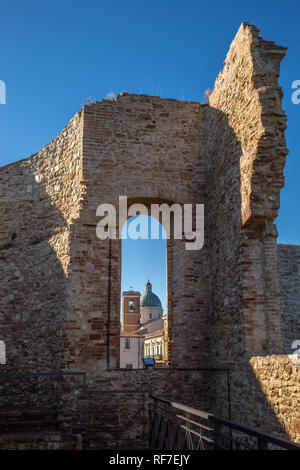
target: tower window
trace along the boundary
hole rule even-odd
[[[125,347],[126,349],[130,349],[130,339],[129,338],[125,338]]]

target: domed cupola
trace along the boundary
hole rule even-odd
[[[152,292],[152,284],[148,281],[146,285],[146,290],[140,299],[140,306],[143,307],[157,307],[161,308],[162,307],[161,302],[158,296]]]
[[[163,311],[160,299],[156,294],[152,292],[152,285],[149,280],[146,285],[146,289],[140,299],[141,315],[141,323],[148,321],[152,319],[158,318],[162,316]]]

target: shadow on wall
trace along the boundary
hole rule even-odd
[[[224,112],[206,105],[206,112],[208,128],[208,153],[210,157],[208,183],[208,239],[211,268],[210,313],[210,351],[214,367],[230,367],[230,385],[231,419],[237,422],[258,428],[282,437],[296,438],[295,428],[297,417],[297,401],[299,397],[296,368],[290,370],[287,356],[273,356],[265,357],[271,351],[282,355],[282,345],[278,338],[278,328],[281,324],[280,312],[275,302],[279,302],[276,287],[277,278],[276,237],[271,237],[272,265],[264,266],[269,261],[264,256],[264,240],[263,233],[265,218],[258,218],[252,225],[242,226],[241,168],[242,147]],[[212,378],[211,388],[213,408],[214,413],[226,418],[226,378],[218,375]],[[266,296],[274,300],[273,320],[275,319],[274,331],[266,310]],[[275,287],[273,291],[266,292],[264,288],[272,283],[273,278]],[[283,171],[282,162],[276,168],[277,172]],[[267,179],[271,185],[273,175],[266,175]],[[269,276],[266,282],[265,276]]]
[[[207,122],[207,147],[209,156],[207,186],[208,200],[206,214],[208,212],[205,241],[209,248],[211,276],[210,289],[210,315],[210,346],[213,362],[217,364],[230,363],[244,354],[245,348],[245,322],[243,313],[241,252],[241,188],[240,159],[242,155],[241,146],[233,130],[229,125],[227,117],[224,113],[210,106],[206,106],[205,110]]]
[[[299,313],[300,309],[300,245],[278,244],[279,275],[280,277],[280,295],[282,314],[282,323],[284,350],[284,353],[289,354],[297,354],[298,347],[300,349],[300,317]]]
[[[0,178],[4,192],[0,200],[1,219],[4,223],[0,239],[0,255],[1,265],[0,270],[2,294],[0,304],[0,337],[6,346],[6,363],[0,366],[0,372],[55,371],[62,369],[63,345],[62,325],[65,321],[66,311],[66,285],[68,250],[68,225],[60,210],[54,205],[44,187],[36,181],[33,169],[36,162],[34,155],[28,159],[2,167],[0,174]],[[32,402],[32,393],[39,394],[39,390],[42,386],[47,397],[52,402],[51,393],[52,387],[47,388],[45,379],[40,383],[36,379],[6,378],[4,382],[1,378],[2,385],[0,406],[24,404]]]
[[[300,371],[300,362],[299,357],[286,355],[277,356],[276,355],[263,357],[252,357],[250,361],[252,372],[255,376],[258,390],[258,395],[264,398],[256,401],[256,408],[260,409],[261,421],[266,421],[270,417],[265,415],[264,410],[264,402],[267,400],[273,412],[278,418],[278,427],[275,422],[269,421],[274,426],[269,428],[269,432],[283,436],[285,434],[293,441],[300,443],[300,428],[299,399],[300,391],[299,387]]]

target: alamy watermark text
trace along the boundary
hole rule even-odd
[[[0,80],[0,104],[6,104],[6,85],[4,81]]]
[[[164,231],[162,238],[186,239],[185,248],[188,250],[201,250],[204,244],[204,204],[182,204],[176,203],[169,205],[165,203],[161,204],[151,204],[149,212],[147,205],[136,203],[128,207],[127,202],[127,196],[120,196],[119,201],[118,214],[119,212],[118,223],[119,230],[117,230],[117,210],[113,204],[105,203],[99,205],[96,211],[96,217],[103,217],[98,223],[96,229],[96,234],[99,239],[104,240],[108,238],[113,239],[159,239],[159,227],[155,220],[160,220]],[[149,234],[148,219],[140,216],[151,216],[151,230]],[[130,217],[135,217],[127,227],[126,222]]]

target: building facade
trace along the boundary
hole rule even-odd
[[[144,366],[143,360],[144,356],[144,337],[140,335],[132,333],[121,332],[120,339],[120,368],[133,369],[142,369]]]
[[[163,310],[160,299],[152,290],[152,285],[148,279],[143,295],[141,296],[139,292],[131,291],[126,291],[122,293],[122,319],[120,339],[120,368],[144,368],[143,357],[153,357],[159,366],[166,365],[164,362],[165,352],[165,338],[163,314]]]

